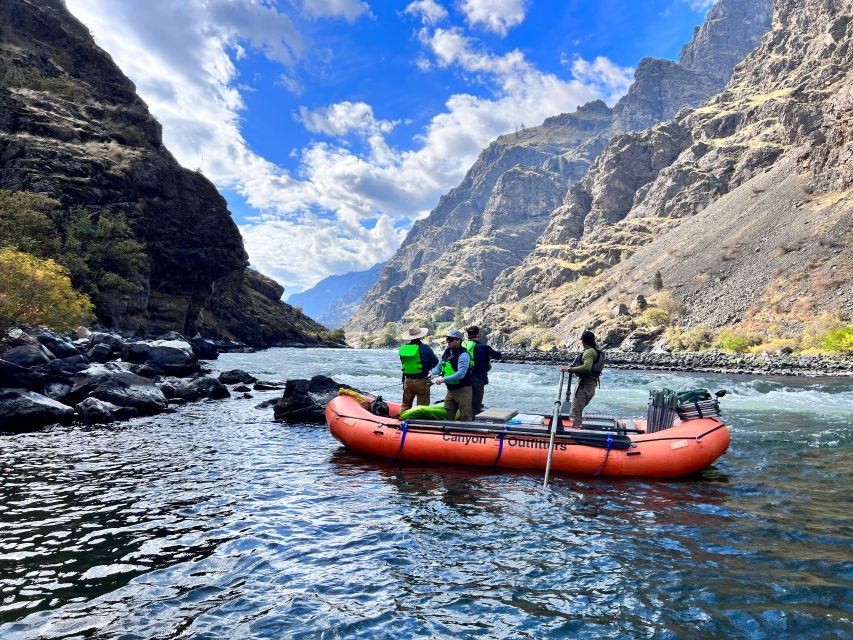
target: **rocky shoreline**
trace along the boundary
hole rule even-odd
[[[632,352],[616,350],[606,350],[607,366],[616,369],[653,370],[777,376],[834,377],[853,377],[853,356],[837,355],[748,354],[735,354],[720,352],[685,352],[679,353],[657,352]],[[550,351],[510,350],[502,350],[505,362],[552,365],[571,363],[577,355],[577,351],[555,349]]]
[[[224,372],[217,378],[210,377],[204,362],[216,359],[220,352],[252,352],[257,350],[242,343],[200,338],[189,339],[173,331],[150,339],[127,338],[115,333],[84,330],[73,339],[42,329],[13,329],[0,344],[0,432],[28,431],[54,424],[65,424],[78,421],[86,425],[114,423],[141,416],[175,411],[174,406],[202,400],[218,400],[236,395],[243,398],[252,398],[250,391],[266,391],[284,389],[284,383],[258,380],[241,371]],[[303,347],[309,346],[299,343],[290,346]]]

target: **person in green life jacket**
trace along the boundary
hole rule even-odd
[[[587,329],[581,336],[581,342],[583,350],[571,367],[564,366],[559,370],[577,375],[579,379],[574,396],[570,416],[572,422],[575,427],[582,427],[582,412],[595,395],[604,363],[604,356],[597,346],[594,334]]]
[[[420,341],[429,334],[428,328],[414,326],[400,336],[405,343],[400,347],[398,352],[402,365],[403,397],[401,407],[401,412],[412,408],[413,402],[416,397],[418,406],[425,406],[430,404],[430,383],[428,379],[428,372],[439,362],[432,348]]]
[[[429,377],[435,385],[446,384],[447,390],[444,405],[450,420],[459,412],[459,421],[473,421],[472,403],[472,384],[470,366],[470,357],[466,349],[462,347],[463,333],[457,329],[449,329],[445,335],[447,346],[439,362],[430,372]]]
[[[502,354],[491,347],[480,342],[480,330],[478,326],[472,325],[466,329],[468,339],[462,343],[468,353],[471,360],[472,390],[472,409],[475,416],[483,410],[484,387],[489,383],[488,372],[491,368],[491,359],[502,360]]]

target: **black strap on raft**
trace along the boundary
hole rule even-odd
[[[400,446],[397,453],[395,457],[399,457],[403,449],[407,433],[408,424],[409,422],[408,420],[404,420],[401,424],[402,433]]]
[[[605,457],[603,462],[601,466],[598,471],[593,476],[599,476],[603,471],[609,458],[610,453],[613,447],[613,434],[608,434],[607,449]]]

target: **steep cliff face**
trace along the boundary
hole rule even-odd
[[[639,63],[630,91],[611,109],[601,101],[582,106],[576,112],[547,119],[542,125],[497,138],[481,155],[460,185],[444,196],[426,219],[418,221],[346,327],[349,336],[379,330],[389,321],[416,320],[430,316],[440,321],[452,318],[457,307],[468,308],[489,296],[500,273],[515,267],[532,251],[554,209],[563,204],[568,187],[579,181],[615,134],[645,129],[655,123],[673,117],[681,108],[699,105],[723,88],[735,63],[730,52],[737,48],[741,60],[770,25],[768,0],[722,0],[708,15],[717,24],[697,29],[695,41],[689,45],[689,64],[646,58]],[[699,58],[709,61],[714,73],[702,72]],[[713,36],[718,33],[726,35],[719,44]],[[750,13],[750,20],[743,20],[744,11]]]
[[[85,27],[70,15],[61,0],[4,0],[0,5],[0,189],[43,193],[59,200],[65,209],[84,209],[92,218],[125,216],[147,257],[137,283],[139,292],[131,295],[116,294],[96,310],[102,323],[123,330],[154,333],[174,329],[192,335],[202,328],[202,311],[217,280],[241,275],[248,264],[241,238],[222,197],[203,175],[181,168],[162,143],[160,127],[127,79],[104,51],[97,47]]]
[[[659,271],[665,284],[682,308],[678,322],[683,326],[763,326],[796,327],[825,312],[849,316],[853,308],[851,228],[853,201],[851,194],[851,83],[853,79],[853,6],[852,0],[777,0],[772,31],[737,69],[725,90],[697,109],[680,112],[675,119],[646,131],[616,137],[551,218],[539,244],[524,264],[501,275],[488,302],[473,310],[472,317],[519,342],[548,331],[558,340],[570,338],[583,326],[596,326],[619,342],[631,330],[643,330],[632,317],[608,312],[640,293],[648,295],[653,274]],[[522,316],[536,319],[535,326],[526,326]]]

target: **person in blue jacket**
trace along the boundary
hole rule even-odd
[[[484,387],[489,384],[488,372],[491,368],[491,359],[502,360],[502,354],[491,347],[480,342],[481,337],[479,326],[473,325],[466,328],[467,340],[462,343],[471,358],[472,392],[472,409],[475,416],[483,410]]]
[[[473,421],[472,404],[472,387],[470,367],[470,356],[462,345],[464,336],[462,331],[454,328],[448,330],[445,335],[447,346],[438,364],[431,370],[429,374],[433,384],[437,385],[444,384],[448,387],[444,403],[448,419],[453,420],[458,411],[460,421]]]

